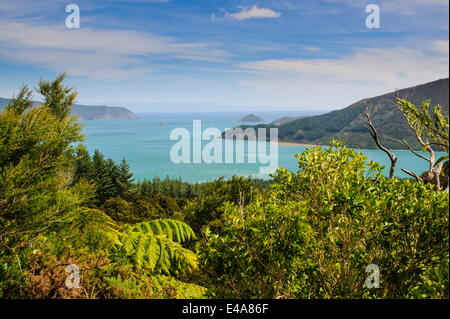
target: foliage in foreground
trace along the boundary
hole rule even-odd
[[[368,162],[364,154],[340,146],[326,149],[320,147],[309,149],[298,157],[300,170],[296,173],[279,168],[269,195],[260,196],[251,204],[243,208],[235,205],[226,205],[226,221],[220,235],[207,234],[207,240],[201,254],[202,264],[214,280],[214,291],[219,297],[240,298],[405,298],[415,297],[448,298],[448,244],[448,199],[446,193],[434,191],[431,185],[385,178],[381,173],[381,167],[372,162]],[[380,268],[381,284],[379,289],[370,289],[363,287],[367,276],[365,268],[373,263]]]
[[[106,200],[105,195],[132,198],[132,178],[125,160],[119,166],[96,152],[91,160],[82,146],[73,146],[82,139],[81,127],[70,114],[70,109],[76,98],[76,91],[63,85],[64,73],[54,81],[40,81],[37,91],[43,96],[43,105],[33,106],[32,91],[25,87],[5,108],[0,114],[0,296],[6,298],[109,298],[134,296],[133,281],[146,282],[153,287],[140,293],[141,297],[149,298],[168,297],[201,297],[205,289],[197,285],[181,282],[179,278],[197,269],[197,255],[181,245],[194,239],[195,235],[189,226],[179,221],[161,219],[149,221],[132,226],[115,220],[99,209],[98,205]],[[72,290],[65,286],[65,266],[75,264],[82,270],[83,288]]]
[[[367,161],[363,154],[341,146],[309,149],[297,157],[299,164],[298,173],[279,168],[269,189],[268,183],[240,177],[193,185],[170,179],[147,181],[136,184],[125,159],[119,165],[96,151],[91,158],[85,147],[75,144],[82,140],[81,128],[69,114],[76,95],[73,90],[62,85],[63,75],[52,82],[40,81],[38,91],[45,101],[42,105],[33,107],[31,92],[25,87],[0,114],[0,298],[203,298],[210,297],[253,298],[448,298],[448,196],[433,189],[433,185],[384,177],[378,164]],[[364,271],[370,263],[380,267],[380,289],[368,289],[364,284],[368,274]],[[80,268],[81,286],[73,289],[66,286],[66,265],[76,265]]]

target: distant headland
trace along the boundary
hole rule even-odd
[[[137,116],[129,110],[123,107],[111,106],[92,106],[78,105],[74,105],[72,108],[73,115],[78,116],[79,120],[133,120],[137,119]]]
[[[94,106],[80,105],[76,104],[72,106],[72,115],[77,116],[79,120],[132,120],[137,119],[137,116],[129,110],[123,107],[113,106]],[[9,104],[10,99],[0,98],[0,111],[8,102]],[[34,104],[39,105],[42,103],[35,100]]]

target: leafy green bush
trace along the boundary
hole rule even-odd
[[[222,223],[221,218],[223,213],[221,207],[224,203],[229,202],[241,205],[245,205],[249,203],[258,191],[254,179],[234,176],[230,180],[226,180],[222,177],[212,182],[203,185],[202,190],[195,200],[191,201],[184,209],[184,219],[196,232],[200,232],[201,228],[207,225],[212,226],[216,229],[220,228]]]
[[[177,281],[177,280],[171,277],[160,275],[156,276],[141,276],[124,280],[119,277],[113,277],[105,278],[108,285],[108,294],[106,297],[110,298],[133,299],[168,299],[202,299],[206,298],[206,288],[194,284]]]
[[[245,208],[229,204],[225,206],[225,222],[220,236],[208,233],[208,240],[201,248],[201,264],[210,275],[216,295],[222,297],[249,298],[394,298],[415,297],[441,298],[447,296],[443,287],[448,287],[448,278],[441,280],[440,289],[422,289],[430,279],[433,271],[441,271],[448,262],[448,199],[445,193],[434,191],[431,186],[413,182],[384,178],[379,165],[368,161],[362,153],[337,145],[337,147],[309,149],[297,157],[300,170],[296,173],[279,168],[269,195],[260,196]],[[378,290],[363,287],[367,276],[365,269],[370,264],[378,265],[381,273],[381,286]]]

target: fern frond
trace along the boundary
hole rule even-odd
[[[128,231],[131,232],[138,232],[147,233],[151,232],[155,235],[165,235],[169,239],[179,243],[181,243],[195,239],[195,234],[190,226],[182,222],[177,220],[167,219],[157,219],[139,223],[132,226]]]
[[[80,240],[88,240],[88,238],[99,237],[110,246],[120,243],[118,241],[120,234],[119,226],[106,214],[100,210],[82,207],[82,208],[74,213],[71,218],[66,227],[66,231],[70,232],[71,236],[75,241],[80,242]]]
[[[114,249],[121,251],[121,254],[126,256],[137,270],[145,270],[151,273],[159,273],[168,275],[180,272],[188,272],[197,269],[197,255],[192,251],[181,246],[181,244],[171,240],[164,235],[156,235],[151,232],[147,233],[139,232],[128,232],[122,234],[119,239],[120,245]]]

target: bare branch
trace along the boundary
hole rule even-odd
[[[413,177],[419,182],[423,182],[423,179],[421,177],[414,173],[408,170],[402,168],[401,170],[407,174]]]
[[[398,139],[391,137],[387,137],[388,139],[401,143],[405,146],[415,155],[427,161],[428,162],[430,162],[430,159],[416,152],[407,141],[403,139],[403,140]]]
[[[379,148],[387,154],[391,162],[389,177],[390,178],[394,177],[397,161],[397,156],[394,154],[388,149],[381,144],[378,137],[378,133],[376,129],[371,120],[368,109],[366,107],[365,112],[365,113],[367,120],[367,129],[370,135],[371,135],[375,142],[378,147]]]
[[[442,147],[446,147],[446,145],[442,143],[434,142],[430,142],[429,145],[434,145]]]

